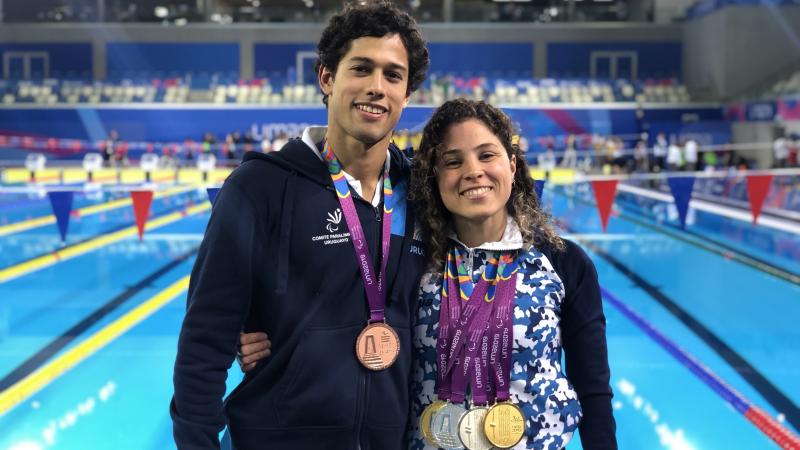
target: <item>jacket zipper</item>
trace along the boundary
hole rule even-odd
[[[367,375],[362,370],[359,374],[359,393],[357,402],[355,435],[356,443],[356,449],[362,450],[361,444],[362,430],[366,407],[365,403],[367,396]],[[382,248],[381,240],[382,238],[382,221],[383,219],[381,207],[373,207],[371,203],[362,198],[361,200],[368,204],[372,208],[377,226],[376,238],[373,241],[376,257],[373,257],[373,264],[376,271],[380,271],[380,262],[383,255],[381,254]],[[385,283],[386,279],[381,281]]]
[[[366,375],[361,369],[359,372],[359,393],[357,400],[355,438],[355,449],[361,450],[361,438],[365,407],[366,387]]]

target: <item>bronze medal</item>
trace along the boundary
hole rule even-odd
[[[494,447],[488,440],[484,431],[484,422],[489,410],[487,407],[473,407],[462,417],[459,423],[459,437],[464,446],[468,450],[489,450]]]
[[[448,404],[441,400],[436,400],[436,401],[427,406],[423,411],[420,417],[420,421],[419,425],[424,441],[428,444],[435,447],[440,447],[432,432],[431,424],[433,416]]]
[[[522,410],[516,405],[510,402],[501,402],[490,408],[484,422],[484,431],[488,440],[493,446],[503,449],[511,448],[519,442],[524,435],[525,429],[525,419]]]
[[[370,370],[377,371],[383,370],[391,366],[395,361],[399,353],[400,341],[396,332],[388,325],[382,322],[369,324],[359,335],[356,342],[356,354],[358,359],[363,366]]]

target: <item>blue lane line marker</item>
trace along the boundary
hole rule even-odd
[[[604,299],[611,304],[678,360],[701,380],[750,421],[754,421],[748,413],[757,408],[741,394],[732,388],[723,380],[689,353],[681,348],[607,289],[601,285],[601,292]],[[798,439],[788,428],[779,425],[782,429],[782,434]],[[759,429],[773,439],[775,438],[754,422]]]

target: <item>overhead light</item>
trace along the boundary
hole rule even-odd
[[[552,17],[556,17],[558,15],[559,11],[557,7],[551,7],[549,10],[549,12]]]
[[[156,6],[154,9],[154,13],[155,17],[163,19],[164,18],[168,17],[169,13],[169,11],[167,7],[161,6]]]

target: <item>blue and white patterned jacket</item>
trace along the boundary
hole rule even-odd
[[[580,248],[569,241],[565,253],[574,253],[569,258],[582,260],[584,274],[575,272],[572,264],[567,265],[573,271],[566,273],[559,271],[545,254],[533,247],[525,248],[518,227],[510,218],[501,242],[484,244],[469,251],[474,280],[478,279],[490,255],[509,250],[520,250],[515,302],[511,383],[511,400],[521,407],[526,417],[526,435],[514,449],[561,449],[569,443],[584,414],[579,393],[585,394],[593,413],[592,424],[598,424],[599,438],[591,437],[597,446],[584,444],[585,448],[617,448],[613,436],[614,424],[610,406],[611,396],[605,340],[605,325],[594,266]],[[414,346],[411,435],[410,448],[431,450],[422,439],[417,419],[425,407],[435,400],[436,352],[442,275],[429,273],[423,276],[420,287],[420,302],[414,327]],[[576,351],[574,358],[588,357],[589,361],[570,361],[571,352],[567,353],[567,367],[597,369],[595,374],[578,373],[579,386],[588,392],[580,392],[565,375],[561,363],[564,322],[576,321],[588,326],[593,342],[569,337],[577,345],[595,345],[591,352]],[[599,317],[586,311],[582,304],[578,312],[570,302],[578,302],[565,287],[562,277],[587,278],[585,285],[595,288],[573,293],[596,297],[582,303],[599,306]],[[586,327],[574,322],[566,324],[570,333]],[[591,327],[602,328],[600,343]],[[466,246],[451,236],[454,245]],[[601,360],[598,366],[596,359],[599,354]],[[582,429],[582,440],[587,438]],[[562,254],[558,262],[565,259]]]

